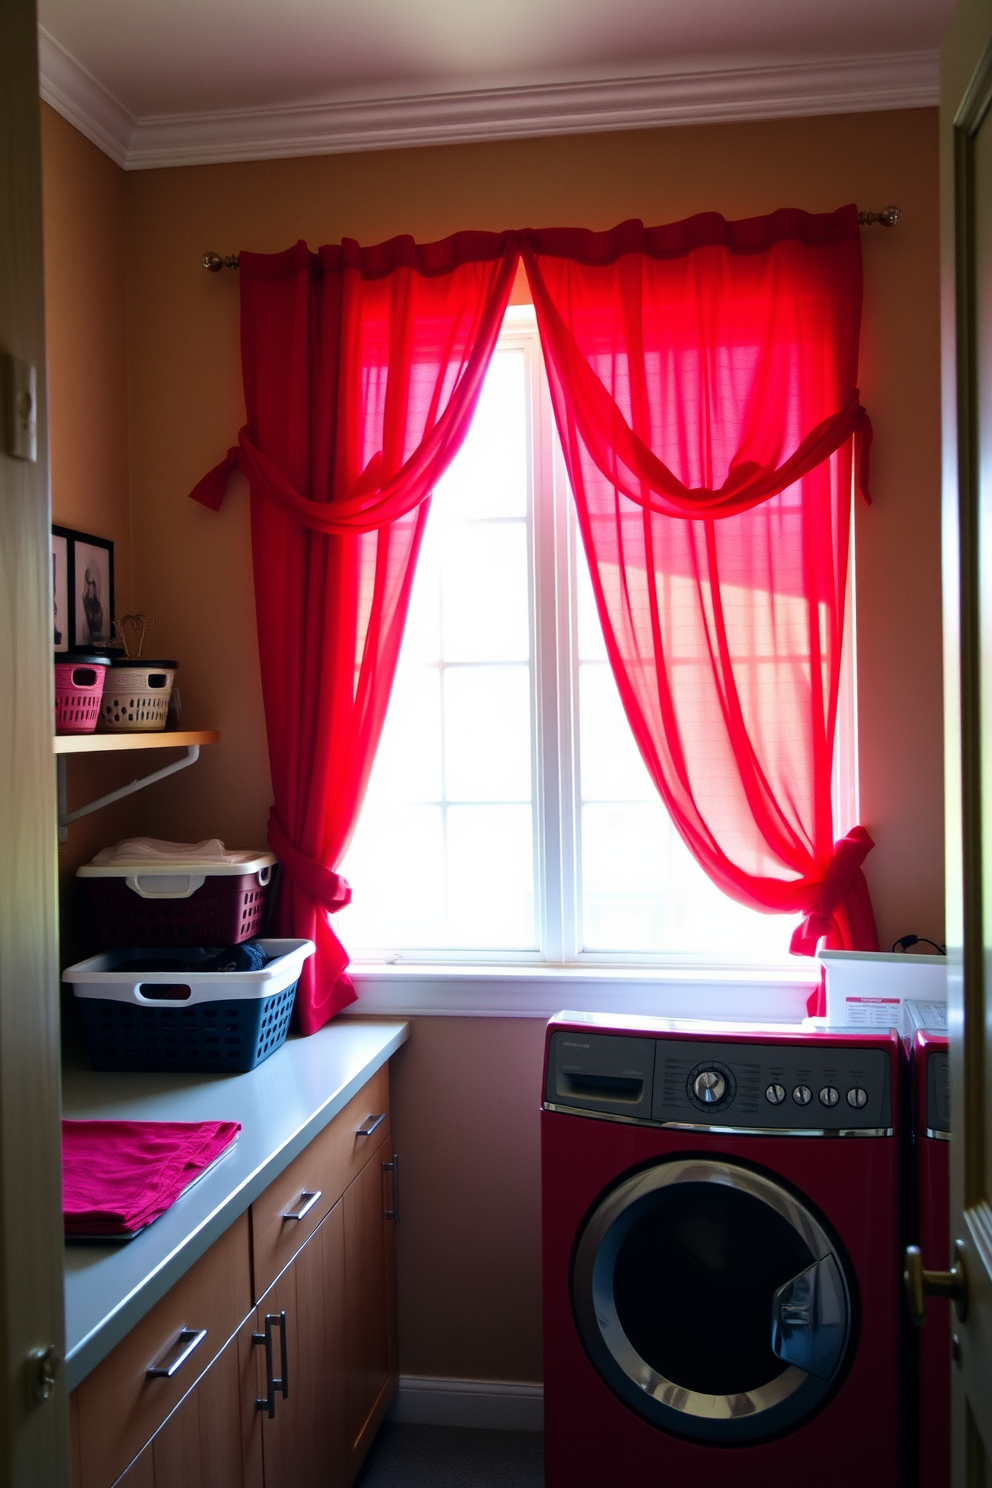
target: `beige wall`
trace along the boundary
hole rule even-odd
[[[397,1231],[398,1323],[401,1373],[456,1378],[537,1381],[542,1378],[541,1343],[540,1180],[539,1115],[545,1025],[541,1019],[413,1018],[410,1039],[392,1062],[393,1119],[402,1172],[402,1219]]]
[[[134,603],[128,461],[127,354],[125,324],[125,173],[48,106],[42,103],[43,222],[52,504],[53,522],[114,541],[116,613],[126,613]],[[60,876],[65,880],[104,843],[129,831],[130,813],[124,804],[74,825],[59,854]],[[116,787],[136,773],[119,759],[73,759],[67,764],[71,808]],[[70,899],[63,896],[62,938],[63,964],[74,958],[78,938]]]
[[[565,223],[603,228],[632,215],[658,223],[710,208],[736,218],[790,204],[823,211],[850,200],[876,207],[895,200],[905,211],[899,228],[864,232],[866,287],[861,390],[874,422],[874,506],[857,514],[861,816],[879,843],[867,867],[884,946],[908,929],[940,939],[943,922],[940,608],[939,600],[936,112],[918,111],[556,138],[134,173],[127,178],[129,359],[136,580],[144,606],[159,616],[161,644],[182,659],[183,701],[195,723],[220,724],[226,740],[192,776],[165,786],[143,805],[155,827],[195,832],[207,817],[221,834],[245,843],[262,840],[269,797],[255,655],[245,492],[235,491],[218,517],[188,502],[186,492],[233,441],[241,421],[236,274],[208,275],[198,265],[204,249],[273,251],[303,237],[313,246],[349,235],[367,244],[404,231],[428,240],[469,225],[484,228]]]
[[[236,482],[220,515],[187,501],[187,492],[234,440],[242,419],[236,274],[207,275],[198,265],[204,249],[274,251],[304,237],[313,247],[347,234],[368,243],[402,232],[435,239],[454,230],[562,223],[606,228],[625,217],[669,221],[714,208],[732,218],[790,205],[824,211],[851,200],[875,208],[896,201],[905,219],[895,232],[866,231],[862,394],[874,421],[873,508],[858,507],[857,571],[861,816],[879,845],[867,864],[883,945],[908,929],[939,938],[943,924],[935,110],[572,137],[109,175],[104,225],[121,221],[116,203],[124,182],[133,604],[158,616],[157,647],[180,659],[185,722],[220,727],[223,743],[205,751],[196,769],[135,798],[127,828],[176,837],[219,834],[236,846],[263,843],[270,796],[255,644],[246,491]],[[537,1106],[542,1032],[539,1021],[420,1018],[395,1067],[397,1145],[403,1150],[405,1218],[399,1232],[401,1368],[408,1373],[531,1380],[539,1374],[539,1170]],[[54,378],[82,400],[91,373],[85,343],[50,333]],[[115,398],[104,401],[102,426],[122,440]],[[76,259],[60,254],[64,297],[77,280]],[[106,288],[106,264],[118,258],[91,257],[86,273]],[[121,830],[110,817],[93,819],[108,841]],[[46,128],[46,150],[66,149],[55,129]],[[119,326],[120,306],[107,307],[107,325]],[[63,182],[64,201],[79,197],[73,180]],[[116,388],[116,362],[102,374]]]
[[[125,323],[125,173],[48,106],[42,104],[44,246],[49,398],[51,410],[51,473],[53,522],[108,538],[114,542],[118,613],[127,612],[132,598],[127,415],[127,377]]]

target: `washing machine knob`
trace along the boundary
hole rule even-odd
[[[707,1104],[716,1104],[724,1098],[727,1090],[727,1081],[723,1074],[716,1070],[705,1070],[696,1077],[693,1086],[693,1090],[697,1099]]]

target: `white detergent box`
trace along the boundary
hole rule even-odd
[[[816,953],[826,972],[826,1016],[823,1026],[835,1028],[894,1028],[903,1033],[906,1019],[904,1005],[908,1002],[946,1005],[946,957],[903,953],[880,953],[820,950]]]
[[[946,1002],[922,1001],[908,1001],[903,1004],[904,1021],[902,1031],[904,1038],[911,1039],[918,1030],[934,1034],[944,1034],[948,1032]]]

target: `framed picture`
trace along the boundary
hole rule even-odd
[[[113,637],[114,591],[113,542],[97,536],[59,527],[52,527],[52,537],[55,646],[55,650],[82,650],[110,645]],[[60,587],[59,574],[60,557],[64,584],[64,596]],[[61,550],[62,543],[65,547],[64,557]]]
[[[51,537],[52,584],[53,598],[53,636],[55,653],[67,652],[69,648],[69,614],[68,599],[70,591],[69,574],[69,534],[65,529],[53,527]]]

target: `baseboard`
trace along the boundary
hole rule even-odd
[[[536,1383],[473,1380],[401,1375],[396,1396],[389,1413],[389,1420],[407,1424],[436,1425],[526,1431],[543,1430],[543,1385]]]

